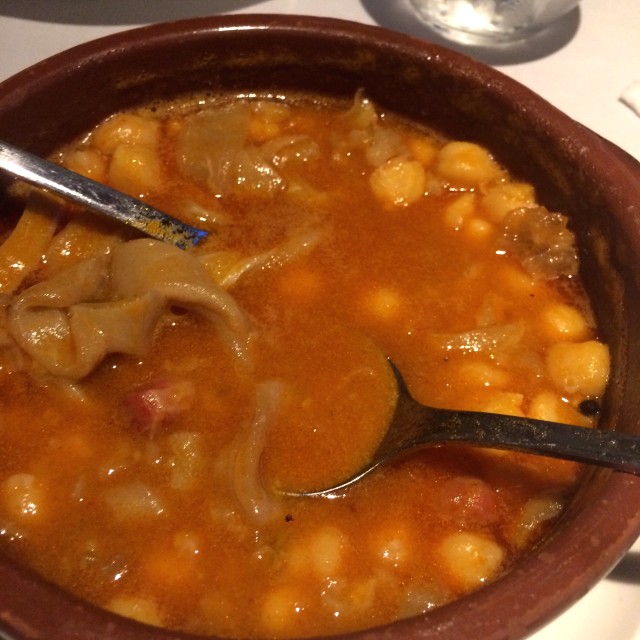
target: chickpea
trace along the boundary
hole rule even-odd
[[[163,622],[158,610],[157,605],[152,601],[141,597],[127,596],[117,596],[107,603],[106,608],[116,614],[139,621],[143,623],[155,626],[162,626]]]
[[[162,173],[160,159],[154,150],[148,147],[139,145],[120,145],[114,151],[108,171],[108,181],[115,188],[134,196],[141,197],[157,189],[161,181]]]
[[[146,556],[141,559],[139,572],[150,584],[161,585],[163,589],[182,590],[192,582],[194,576],[197,572],[197,567],[199,559],[200,540],[197,534],[184,531],[175,534],[170,545],[164,544],[151,545],[147,550]]]
[[[538,393],[530,402],[528,413],[529,417],[535,419],[573,424],[587,427],[593,425],[594,419],[583,415],[573,406],[561,398],[557,392],[549,390]]]
[[[524,207],[532,206],[536,205],[535,192],[532,186],[526,183],[514,182],[506,182],[490,187],[483,195],[481,201],[481,206],[486,217],[490,221],[497,223],[501,222],[506,215],[512,210]]]
[[[408,139],[407,143],[412,156],[426,167],[430,167],[434,162],[437,156],[438,151],[438,147],[436,143],[432,138],[425,136],[413,136]]]
[[[396,157],[389,160],[375,169],[370,176],[370,184],[373,192],[377,199],[388,205],[405,206],[414,202],[424,195],[426,178],[425,170],[422,164],[416,160],[408,160],[404,158]]]
[[[295,572],[310,570],[319,577],[323,578],[336,573],[342,563],[345,545],[345,537],[339,529],[330,526],[326,526],[303,539],[294,547],[287,552],[287,566]]]
[[[252,116],[249,122],[249,137],[254,141],[260,143],[274,138],[281,135],[282,131],[287,119],[291,116],[291,109],[286,105],[277,103],[272,101],[265,100],[257,102],[251,108]]]
[[[518,521],[516,525],[516,529],[514,537],[516,544],[520,547],[524,547],[531,536],[540,525],[545,522],[554,519],[561,513],[563,506],[558,499],[546,497],[529,499],[523,507]]]
[[[446,208],[444,212],[444,221],[447,226],[457,231],[461,229],[467,220],[475,213],[476,207],[476,195],[473,193],[465,193],[456,197]]]
[[[528,413],[530,418],[555,422],[561,422],[560,415],[560,399],[555,392],[547,391],[536,395],[531,402]]]
[[[296,624],[296,619],[304,610],[304,606],[299,599],[297,592],[293,587],[287,586],[282,586],[272,590],[265,595],[261,609],[261,616],[262,622],[265,628],[275,635],[280,635],[292,631]]]
[[[291,109],[288,105],[270,100],[260,100],[252,105],[252,114],[266,122],[282,123],[287,119],[291,117]]]
[[[574,343],[557,343],[549,348],[546,359],[547,371],[556,387],[568,393],[578,393],[587,396],[601,396],[604,392],[608,380],[610,364],[610,357],[608,347],[595,339],[586,342]]]
[[[275,138],[282,133],[281,125],[277,122],[265,120],[259,117],[252,117],[249,123],[249,137],[254,141],[258,143],[262,143]]]
[[[392,289],[385,287],[380,287],[369,292],[365,295],[364,304],[368,313],[375,318],[382,320],[390,320],[397,316],[402,306],[402,299],[399,293]]]
[[[79,149],[66,155],[63,162],[65,167],[80,174],[100,182],[104,182],[106,178],[107,168],[107,158],[101,153],[94,149],[89,148],[87,149]]]
[[[479,217],[471,217],[465,224],[463,231],[465,236],[475,243],[480,243],[489,240],[495,236],[495,226],[491,223]]]
[[[462,364],[459,371],[460,378],[465,383],[476,387],[495,388],[502,389],[510,385],[511,379],[510,374],[496,365],[486,362],[476,361]]]
[[[483,407],[483,411],[505,415],[520,416],[524,416],[522,408],[524,397],[521,393],[503,391],[494,393],[489,401]]]
[[[476,188],[499,178],[503,173],[501,168],[493,159],[487,151],[478,145],[467,142],[450,142],[440,150],[435,165],[435,173],[447,181],[455,188],[467,189]]]
[[[513,265],[503,265],[497,274],[496,283],[500,290],[510,296],[530,297],[531,294],[535,294],[538,285],[534,279],[525,271],[520,267]]]
[[[223,620],[232,620],[233,604],[227,592],[221,589],[212,589],[204,595],[200,601],[199,606],[204,615],[212,619]],[[228,637],[232,636],[232,631],[225,632],[221,630],[217,633]]]
[[[328,575],[335,574],[339,569],[343,559],[345,540],[343,534],[339,529],[332,527],[326,527],[316,532],[310,541],[309,552],[313,568],[318,575],[323,577]]]
[[[553,339],[558,340],[576,341],[585,339],[588,335],[589,325],[585,316],[576,308],[562,302],[555,302],[545,306],[541,313],[540,319],[543,330]]]
[[[374,536],[372,542],[372,549],[378,558],[379,558],[387,565],[395,567],[407,564],[411,559],[412,555],[411,551],[413,547],[410,530],[406,525],[398,524],[399,525],[383,526]]]
[[[356,582],[352,586],[350,592],[349,603],[351,608],[357,611],[363,611],[371,608],[375,600],[376,590],[378,581],[374,578],[370,578]]]
[[[106,154],[112,154],[118,146],[125,144],[130,145],[157,146],[160,132],[160,121],[133,114],[118,114],[104,122],[92,135],[91,142],[98,150]]]
[[[4,505],[8,512],[16,521],[27,520],[33,521],[42,515],[42,505],[44,497],[44,492],[33,474],[25,473],[18,473],[7,477],[0,486]]]
[[[464,531],[448,535],[439,546],[443,565],[449,570],[453,581],[458,588],[471,589],[478,587],[492,578],[500,569],[504,560],[505,554],[501,546],[492,538],[488,536],[470,532]]]

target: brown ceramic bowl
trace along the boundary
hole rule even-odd
[[[191,90],[304,90],[348,97],[361,87],[379,105],[430,125],[455,138],[473,140],[487,146],[512,172],[536,185],[540,199],[551,209],[568,213],[580,242],[583,275],[613,357],[613,376],[603,415],[603,426],[640,434],[640,178],[634,162],[521,86],[490,69],[453,52],[388,31],[335,20],[288,16],[235,16],[158,25],[93,41],[47,60],[0,84],[0,138],[43,155],[84,131],[117,109]],[[640,534],[640,479],[602,469],[591,472],[554,533],[501,579],[470,596],[425,615],[357,634],[357,638],[521,639],[573,603],[610,570]],[[0,634],[13,639],[80,640],[180,640],[193,637],[156,629],[114,616],[77,600],[6,559],[0,559]]]

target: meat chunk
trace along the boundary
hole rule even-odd
[[[442,488],[442,495],[444,503],[443,510],[454,514],[454,518],[463,525],[483,526],[497,521],[500,515],[501,501],[498,493],[486,483],[478,478],[461,476],[452,478],[445,482]]]
[[[195,398],[195,389],[193,383],[187,380],[175,381],[162,380],[155,384],[132,393],[128,399],[128,408],[130,412],[132,426],[141,433],[147,434],[153,437],[161,427],[165,427],[178,415],[190,409],[193,405]]]

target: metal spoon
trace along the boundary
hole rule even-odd
[[[631,474],[640,474],[640,437],[608,430],[602,430],[498,414],[479,412],[438,409],[426,406],[416,401],[411,395],[399,371],[392,363],[398,383],[398,399],[393,417],[383,440],[367,465],[351,477],[331,487],[305,492],[293,493],[289,495],[322,496],[328,497],[356,483],[383,465],[420,448],[454,443],[530,453],[608,467]]]
[[[45,188],[87,208],[127,224],[154,238],[167,242],[184,249],[196,245],[207,236],[208,232],[190,226],[150,206],[139,200],[4,142],[0,140],[0,168],[33,185]]]

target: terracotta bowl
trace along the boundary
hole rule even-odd
[[[523,87],[495,71],[451,51],[392,32],[336,20],[274,15],[209,18],[153,26],[93,41],[42,62],[0,85],[0,138],[43,155],[86,130],[117,109],[194,90],[273,91],[303,90],[350,97],[361,87],[377,104],[428,124],[457,139],[469,139],[487,146],[514,174],[535,184],[540,200],[551,209],[567,212],[580,242],[583,275],[613,357],[613,375],[603,414],[604,427],[640,434],[640,171],[633,161]],[[357,634],[358,638],[516,639],[524,637],[576,601],[614,566],[640,533],[640,479],[601,469],[591,472],[555,531],[504,577],[468,597],[421,616]],[[13,639],[80,640],[180,640],[192,637],[153,628],[114,616],[77,600],[6,559],[0,558],[0,632]]]

